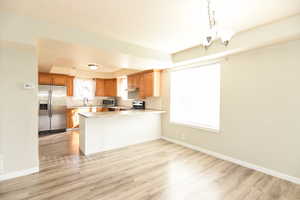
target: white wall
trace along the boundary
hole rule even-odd
[[[3,156],[4,166],[4,174],[0,174],[0,179],[4,177],[12,177],[17,173],[21,171],[28,172],[34,168],[38,168],[39,163],[38,160],[38,106],[37,87],[35,89],[25,90],[23,88],[23,83],[31,83],[37,86],[37,58],[36,51],[33,46],[16,44],[17,43],[2,42],[0,40],[0,123],[0,152]]]
[[[207,50],[201,45],[196,46],[176,53],[172,55],[172,59],[176,64],[187,62],[191,60],[198,61],[204,61],[208,59],[218,58],[247,51],[253,49],[275,44],[281,42],[287,41],[293,39],[300,39],[300,14],[293,16],[276,21],[272,23],[257,27],[246,31],[240,32],[234,35],[227,48],[218,41],[217,41],[211,46]]]
[[[169,64],[171,61],[171,56],[163,52],[147,48],[141,46],[111,38],[104,35],[99,34],[90,32],[83,31],[77,28],[72,27],[68,27],[53,23],[34,19],[28,16],[23,16],[17,15],[10,13],[4,12],[0,12],[1,40],[10,41],[27,44],[36,45],[36,41],[40,39],[49,39],[54,40],[63,41],[67,43],[76,44],[84,46],[91,47],[109,52],[115,53],[115,52],[123,54],[127,56],[132,56],[131,59],[146,59],[150,61],[156,61],[153,63],[165,63]]]
[[[293,176],[300,178],[300,85],[300,60],[299,56],[300,48],[300,40],[296,40],[252,51],[229,57],[229,60],[221,63],[221,117],[220,121],[221,125],[221,133],[217,134],[201,130],[169,123],[169,112],[163,117],[163,136],[173,139],[182,140],[180,135],[184,133],[185,137],[184,142],[191,144],[244,161]],[[169,111],[170,100],[169,97],[169,72],[163,72],[162,79],[163,109]],[[187,109],[192,109],[192,105],[187,105]]]

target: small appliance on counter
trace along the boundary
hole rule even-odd
[[[133,110],[134,109],[145,109],[145,101],[139,100],[134,100],[132,103]]]
[[[115,107],[116,105],[116,100],[114,98],[111,98],[107,99],[103,99],[102,102],[102,106],[104,107],[108,107],[106,108],[111,107]]]

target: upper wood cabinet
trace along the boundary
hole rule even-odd
[[[143,74],[144,80],[143,82],[144,86],[144,97],[149,97],[154,96],[154,94],[153,87],[154,89],[153,79],[154,77],[153,72],[148,72]]]
[[[39,73],[38,80],[39,84],[42,85],[52,85],[52,76],[48,73]]]
[[[141,74],[132,74],[134,75],[129,75],[128,78],[128,88],[130,89],[139,88],[140,86],[140,84]]]
[[[67,76],[65,75],[56,74],[52,74],[52,85],[61,86],[65,86],[67,83]]]
[[[145,71],[144,71],[134,74],[128,76],[128,87],[129,89],[138,88],[139,90],[139,97],[142,99],[149,97],[156,97],[160,96],[160,74],[161,70],[147,70]]]
[[[113,97],[117,96],[117,80],[115,79],[96,79],[96,91],[95,96],[102,96]]]
[[[66,84],[67,88],[67,96],[73,96],[74,92],[73,93],[74,89],[74,77],[72,76],[67,76]]]
[[[115,79],[104,79],[104,96],[113,97],[117,96],[117,80]]]
[[[96,83],[96,89],[95,96],[105,96],[104,85],[104,79],[95,79]]]
[[[41,85],[49,85],[66,86],[67,88],[67,96],[73,96],[73,83],[74,77],[60,74],[40,73],[38,78],[40,86]]]

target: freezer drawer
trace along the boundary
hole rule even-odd
[[[54,130],[62,129],[66,129],[66,114],[64,113],[60,114],[52,114],[51,121],[51,129]]]
[[[39,132],[48,131],[51,129],[50,126],[50,117],[47,115],[49,114],[43,115],[40,114],[39,117]]]

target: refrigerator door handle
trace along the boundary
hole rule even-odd
[[[49,97],[50,101],[50,114],[49,116],[51,119],[52,115],[52,109],[53,111],[52,106],[52,88],[51,86],[50,95],[50,99]]]
[[[52,86],[49,92],[49,116],[51,119],[52,116]]]

